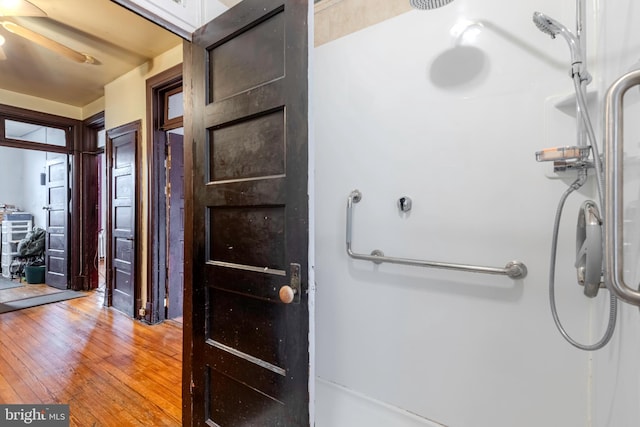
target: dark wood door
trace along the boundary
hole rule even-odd
[[[248,426],[309,426],[309,414],[308,201],[307,189],[308,177],[308,71],[308,2],[301,0],[245,0],[193,34],[193,45],[185,44],[186,141],[185,170],[193,170],[187,175],[187,234],[192,240],[186,252],[185,291],[184,425],[233,427]],[[299,289],[293,296],[287,286]]]
[[[45,281],[48,285],[65,290],[68,286],[68,241],[69,201],[69,160],[66,154],[47,153],[46,172],[47,179],[46,208],[46,231],[45,254],[46,274]]]
[[[175,133],[168,133],[168,165],[168,189],[167,193],[168,199],[168,240],[167,307],[166,318],[174,319],[183,315],[184,251],[184,173],[183,136]]]
[[[130,316],[135,317],[136,275],[136,233],[137,203],[136,196],[137,192],[136,183],[136,150],[139,131],[137,124],[121,126],[107,132],[110,157],[109,169],[110,187],[110,216],[109,220],[110,230],[109,260],[108,265],[110,272],[108,279],[111,304],[114,308]]]

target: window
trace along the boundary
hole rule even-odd
[[[183,92],[182,91],[168,95],[167,120],[178,118],[183,116],[184,107],[183,102]]]
[[[181,85],[165,91],[161,96],[163,96],[162,103],[162,108],[163,112],[162,117],[163,119],[160,127],[165,130],[173,129],[182,126],[184,108],[182,87]]]
[[[106,141],[106,131],[107,130],[103,129],[97,132],[97,148],[101,148],[105,147]]]
[[[7,119],[4,120],[5,134],[5,138],[18,141],[32,142],[63,147],[67,145],[66,138],[66,133],[64,129],[49,127],[36,124]]]

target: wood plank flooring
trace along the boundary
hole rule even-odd
[[[87,297],[60,302],[8,313],[0,314],[0,404],[37,404],[62,403],[70,405],[70,425],[79,427],[96,426],[181,426],[181,393],[182,331],[179,324],[171,322],[150,326],[139,323],[114,310],[102,307],[103,296],[101,292],[94,291]]]

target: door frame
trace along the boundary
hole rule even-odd
[[[183,64],[178,64],[146,80],[147,127],[146,148],[148,153],[146,165],[148,180],[148,207],[147,222],[149,229],[147,235],[146,244],[149,249],[145,267],[147,272],[147,301],[144,320],[152,324],[162,322],[166,317],[164,306],[166,295],[167,272],[168,264],[167,258],[166,213],[167,196],[164,190],[166,183],[166,169],[163,164],[166,157],[166,131],[183,126],[182,120],[174,122],[169,126],[164,126],[164,113],[165,109],[164,94],[168,91],[182,86]]]
[[[106,201],[107,201],[106,209],[108,213],[106,216],[106,228],[105,236],[106,240],[105,263],[105,280],[106,288],[105,293],[104,306],[111,307],[113,300],[113,264],[112,253],[113,223],[112,219],[113,199],[112,195],[113,189],[111,184],[113,176],[113,139],[128,133],[135,132],[136,134],[135,144],[136,152],[134,163],[134,186],[133,193],[137,200],[133,203],[135,211],[134,216],[135,229],[134,234],[138,237],[141,233],[140,226],[141,222],[139,204],[138,192],[139,188],[138,186],[141,160],[138,154],[140,143],[141,121],[137,120],[108,130],[106,132],[105,154],[106,156],[106,176],[104,189],[107,195]],[[133,262],[132,274],[134,283],[134,310],[133,317],[138,319],[141,307],[140,290],[138,285],[140,282],[140,272],[141,268],[138,262]],[[141,260],[141,245],[138,238],[134,238],[134,260]]]
[[[8,105],[0,103],[0,146],[67,154],[69,159],[70,168],[68,181],[70,194],[67,220],[69,226],[67,239],[67,280],[68,288],[75,290],[85,290],[85,283],[82,271],[83,264],[80,256],[82,237],[86,231],[83,225],[83,215],[80,189],[82,185],[81,164],[80,159],[86,142],[82,139],[83,125],[82,121],[55,115]],[[5,138],[4,119],[15,120],[45,126],[63,129],[66,135],[66,146],[58,146],[17,140]]]
[[[81,185],[79,192],[80,207],[84,213],[81,217],[83,221],[81,226],[82,232],[80,246],[83,250],[81,256],[82,267],[81,276],[84,277],[83,290],[96,289],[99,284],[97,259],[98,247],[98,218],[100,214],[98,210],[99,198],[99,191],[105,191],[104,181],[100,190],[99,186],[98,167],[97,160],[99,155],[105,153],[105,147],[98,148],[98,132],[105,128],[105,113],[103,111],[83,120],[83,137],[85,150],[81,153],[82,159],[80,163],[82,169],[78,175]]]

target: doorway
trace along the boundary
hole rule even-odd
[[[106,132],[103,121],[99,126],[92,128],[93,133],[96,140],[96,160],[93,166],[97,179],[97,183],[96,188],[97,192],[96,215],[96,223],[97,233],[96,248],[94,260],[94,265],[97,272],[97,288],[99,292],[105,292],[106,288],[106,269],[105,265],[107,233],[106,234],[107,212],[107,200],[106,181],[107,177],[105,148],[106,144]]]
[[[68,218],[68,202],[65,197],[68,193],[68,168],[69,160],[66,154],[20,148],[0,147],[0,221],[3,225],[2,242],[0,249],[2,276],[8,279],[24,279],[31,283],[43,283],[61,289],[68,288],[67,274],[68,244],[67,224]],[[32,282],[27,273],[28,268],[43,266],[43,273],[32,277],[37,282]],[[32,246],[28,253],[21,251],[21,241],[33,237]],[[42,239],[36,239],[37,235],[42,235]]]
[[[149,265],[149,301],[146,320],[151,323],[156,323],[166,320],[173,320],[181,323],[183,311],[184,267],[184,214],[183,117],[182,64],[179,64],[147,80],[148,126],[149,138],[148,152],[153,153],[148,164],[149,175],[151,180],[149,223],[151,227],[148,244],[151,249],[151,261]]]
[[[97,210],[98,226],[97,240],[96,263],[97,275],[98,279],[97,284],[97,288],[103,293],[106,287],[105,259],[106,255],[106,217],[107,213],[106,208],[107,204],[105,187],[106,177],[106,156],[104,151],[97,155],[97,164],[98,184],[97,188],[98,194],[98,206]],[[101,138],[105,139],[105,133],[103,129]]]
[[[36,261],[44,266],[44,282],[61,289],[70,288],[76,290],[82,288],[80,269],[82,264],[74,253],[74,244],[80,233],[71,226],[71,197],[79,190],[72,178],[76,176],[76,165],[80,156],[75,155],[74,148],[82,144],[77,131],[82,128],[80,121],[11,106],[0,104],[0,145],[4,150],[0,162],[3,178],[0,187],[0,200],[3,223],[12,220],[4,215],[17,211],[24,212],[16,219],[28,221],[29,232],[35,226],[43,230],[45,237],[43,259]],[[4,274],[9,273],[10,266],[17,257],[16,239],[12,238],[12,242],[7,241],[3,253]],[[13,269],[24,270],[14,265]],[[27,260],[33,266],[34,260]]]
[[[182,323],[183,309],[184,274],[184,159],[184,129],[181,127],[167,132],[167,159],[166,163],[167,189],[166,205],[167,213],[166,220],[167,234],[167,270],[165,318]]]

